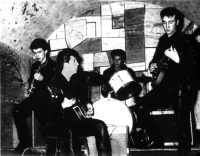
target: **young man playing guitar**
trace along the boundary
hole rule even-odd
[[[100,156],[105,155],[111,155],[111,147],[110,140],[106,124],[102,121],[97,119],[89,118],[93,113],[93,107],[91,102],[88,96],[88,81],[87,83],[88,78],[84,76],[84,72],[80,68],[81,62],[82,60],[77,51],[68,48],[63,50],[58,54],[57,58],[57,62],[56,75],[53,79],[51,85],[55,88],[60,89],[60,94],[54,98],[54,103],[55,111],[51,114],[57,114],[63,116],[63,122],[60,122],[60,124],[63,124],[65,129],[70,129],[72,132],[72,145],[72,149],[75,155],[80,152],[79,145],[79,136],[95,136],[97,149]],[[69,145],[70,139],[65,139],[65,144]],[[68,135],[67,133],[64,133],[63,136]],[[52,118],[53,121],[56,118]]]
[[[39,122],[41,126],[41,130],[46,123],[48,116],[48,110],[50,99],[49,93],[46,87],[46,86],[50,81],[53,76],[55,65],[54,61],[49,58],[49,54],[50,50],[49,44],[45,40],[41,38],[36,38],[31,44],[30,49],[32,50],[33,56],[36,60],[36,62],[32,65],[31,70],[30,76],[28,80],[29,85],[27,95],[26,93],[27,98],[20,103],[15,106],[13,110],[13,116],[14,120],[17,130],[19,142],[18,146],[13,150],[16,152],[23,152],[25,148],[31,147],[32,141],[31,134],[28,126],[27,119],[27,118],[31,116],[32,112],[33,109],[35,114],[35,115]]]
[[[191,54],[191,50],[189,44],[186,42],[185,37],[181,30],[183,25],[183,15],[175,7],[169,7],[162,10],[160,14],[162,21],[163,27],[165,34],[160,38],[154,55],[152,60],[149,65],[149,69],[153,76],[156,77],[156,81],[152,90],[148,92],[145,96],[138,100],[138,104],[139,108],[137,112],[143,121],[145,127],[150,136],[153,140],[152,145],[163,146],[163,141],[161,136],[158,136],[159,132],[156,132],[155,126],[151,120],[151,117],[149,116],[149,112],[155,109],[160,108],[169,107],[169,105],[173,105],[174,110],[178,125],[179,135],[178,133],[179,150],[191,150],[190,121],[190,112],[194,99],[193,88],[194,76],[192,59]]]

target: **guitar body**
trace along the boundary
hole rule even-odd
[[[154,84],[154,87],[159,85],[162,81],[165,75],[165,72],[164,71],[160,71],[160,72]]]
[[[79,106],[80,105],[79,101],[76,101],[76,105],[75,103],[73,106],[65,108],[64,111],[65,112],[67,112],[69,114],[70,118],[74,118],[74,119],[78,118],[80,120],[84,118],[86,118],[86,113],[84,112],[86,112],[84,108]],[[62,90],[52,85],[48,85],[47,88],[51,97],[51,99],[54,104],[60,103],[64,102],[63,101],[64,96]]]
[[[169,70],[169,66],[168,63],[169,59],[168,58],[164,56],[157,64],[158,65],[157,69],[154,69],[156,70],[152,73],[153,77],[152,80],[153,78],[152,85],[153,87],[157,86],[161,83],[165,76],[167,71]]]
[[[84,110],[84,109],[77,105],[76,105],[63,109],[64,115],[64,119],[66,119],[66,121],[69,125],[73,124],[72,125],[76,124],[76,123],[81,121],[82,120],[86,118],[86,114]]]
[[[86,118],[86,114],[85,111],[78,106],[72,106],[72,108],[75,113],[80,120],[84,118]]]

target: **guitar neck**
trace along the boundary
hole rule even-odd
[[[28,90],[28,95],[30,96],[33,92],[33,91],[35,88],[34,84],[35,86],[35,81],[34,74],[39,73],[39,72],[41,68],[41,67],[40,65],[33,75],[33,78],[30,84],[30,86]]]

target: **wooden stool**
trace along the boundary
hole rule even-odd
[[[110,137],[112,151],[112,155],[117,156],[127,156],[128,152],[129,154],[128,141],[128,134],[129,136],[128,126],[108,126],[108,129]],[[98,154],[96,146],[96,141],[94,136],[89,136],[91,137],[87,137],[88,146],[89,150],[84,152],[86,153],[84,154],[91,156],[97,156]]]

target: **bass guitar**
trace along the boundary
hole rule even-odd
[[[53,104],[62,103],[64,98],[63,91],[60,89],[52,85],[47,85],[47,90],[49,91],[51,98],[51,100]],[[80,106],[80,102],[77,100],[76,99],[76,103],[71,106],[67,107],[65,107],[65,108],[73,110],[73,116],[76,115],[74,116],[78,117],[78,119],[88,118],[89,117],[86,112],[86,108]],[[60,100],[61,99],[63,100]]]

